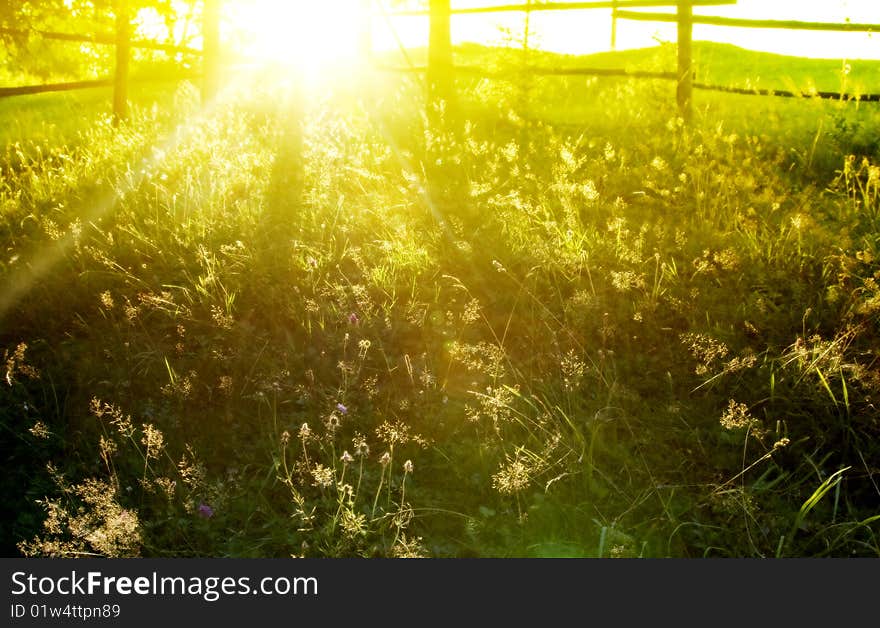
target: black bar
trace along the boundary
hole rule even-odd
[[[434,559],[412,560],[378,559],[3,559],[0,563],[6,605],[0,609],[8,627],[67,624],[113,626],[309,626],[312,619],[339,626],[414,625],[430,617],[429,625],[474,624],[477,617],[491,619],[490,624],[536,625],[663,625],[666,618],[675,626],[705,625],[721,615],[731,625],[752,625],[759,616],[761,625],[830,625],[849,624],[876,614],[876,559]],[[64,622],[43,617],[66,607],[73,613]],[[87,608],[95,621],[82,621]],[[763,604],[754,599],[756,594],[767,598]]]

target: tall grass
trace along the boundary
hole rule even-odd
[[[699,96],[695,126],[683,125],[657,85],[611,81],[530,84],[549,95],[539,103],[516,98],[517,85],[462,82],[461,99],[436,126],[428,125],[414,86],[376,79],[375,89],[312,100],[255,88],[202,113],[191,89],[183,87],[154,107],[135,107],[134,120],[120,131],[103,121],[73,125],[44,139],[10,139],[0,160],[2,257],[3,437],[16,465],[7,482],[6,545],[27,554],[153,556],[878,556],[877,369],[877,152],[862,140],[877,118],[836,104]]]

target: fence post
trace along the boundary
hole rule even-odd
[[[612,51],[616,49],[617,29],[618,15],[618,4],[617,0],[612,0],[611,25],[611,36],[610,47]]]
[[[130,18],[128,0],[116,0],[115,8],[116,18],[116,28],[115,45],[116,61],[114,74],[113,117],[114,126],[118,126],[127,116],[127,103],[128,81],[130,54]]]
[[[452,98],[453,92],[451,29],[451,5],[450,0],[430,0],[430,25],[427,74],[429,108],[433,108],[443,101],[448,101]]]
[[[203,49],[203,79],[201,97],[203,106],[211,101],[217,96],[219,85],[220,28],[220,0],[204,0],[202,29]]]
[[[693,8],[691,0],[679,0],[677,6],[677,25],[678,37],[677,42],[678,64],[677,101],[680,115],[686,122],[690,122],[692,118],[693,63],[692,52]]]

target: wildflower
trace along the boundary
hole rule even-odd
[[[143,424],[143,432],[142,443],[146,448],[145,454],[147,459],[152,458],[158,458],[159,455],[164,445],[164,438],[162,432],[157,429],[151,424]]]
[[[45,423],[39,420],[28,430],[32,435],[38,438],[45,439],[49,438],[51,433]]]
[[[353,462],[354,460],[353,456],[346,450],[342,453],[341,460],[344,463],[349,464]]]
[[[214,510],[206,503],[202,502],[198,507],[198,513],[201,517],[206,518],[211,518],[214,514]]]
[[[410,474],[413,472],[413,465],[412,461],[408,459],[408,460],[405,461],[403,466],[405,473]]]
[[[383,467],[386,466],[390,463],[390,454],[386,451],[380,458],[379,462]]]
[[[359,318],[356,313],[352,312],[348,317],[349,324],[356,325],[359,323]]]
[[[352,510],[346,509],[342,511],[342,520],[341,524],[346,537],[353,538],[363,535],[366,531],[367,523],[365,515],[361,514],[355,514]]]
[[[748,427],[753,423],[754,419],[750,414],[748,408],[745,404],[736,402],[735,400],[731,399],[720,420],[721,425],[727,429],[733,430]]]
[[[760,439],[765,433],[760,421],[751,415],[748,408],[745,404],[736,402],[735,400],[731,399],[720,420],[720,424],[727,430],[733,430],[747,428]]]
[[[682,343],[687,346],[690,352],[698,362],[694,372],[698,375],[704,375],[714,368],[720,360],[724,359],[729,353],[729,349],[726,344],[713,338],[704,334],[686,333],[679,337]]]
[[[623,271],[619,272],[615,271],[611,271],[612,284],[618,291],[623,292],[637,288],[645,288],[645,281],[643,276],[630,271]]]
[[[107,290],[99,294],[100,301],[103,308],[108,310],[113,309],[115,303],[113,299],[111,291]]]
[[[334,412],[327,416],[325,420],[325,426],[327,430],[332,433],[336,431],[341,425],[341,421],[338,415]]]
[[[338,411],[344,415],[348,413],[348,409],[345,405],[341,403],[337,403],[336,408]]]
[[[464,311],[461,316],[462,323],[468,324],[477,322],[480,318],[480,303],[477,299],[473,298],[466,305]]]
[[[352,442],[354,447],[355,455],[359,457],[363,457],[369,454],[369,448],[367,443],[366,438],[359,434],[354,437]]]
[[[318,464],[310,471],[314,479],[313,486],[317,486],[321,488],[328,488],[333,482],[333,469],[320,464]]]
[[[398,442],[403,443],[407,442],[409,429],[406,425],[400,422],[392,424],[387,421],[384,421],[376,430],[376,434],[381,440],[392,444]]]
[[[532,471],[521,459],[515,459],[502,466],[498,472],[493,475],[493,488],[504,494],[511,494],[516,493],[528,487],[531,482]]]
[[[428,551],[422,541],[422,537],[415,537],[409,538],[403,533],[392,548],[392,556],[396,558],[416,559],[421,558],[425,558],[429,556]]]
[[[110,458],[116,454],[118,450],[116,442],[111,439],[100,436],[99,443],[100,453],[103,460],[109,465]]]
[[[285,430],[281,435],[281,442],[282,446],[287,446],[288,442],[289,444],[290,435],[289,431]]]
[[[616,152],[614,148],[610,143],[606,143],[603,153],[604,153],[604,157],[606,161],[613,161],[616,155]]]
[[[590,202],[594,202],[599,199],[599,193],[594,182],[591,180],[589,180],[581,186],[581,192],[585,199]]]
[[[301,426],[299,430],[299,438],[304,440],[310,437],[312,433],[307,423],[304,422]]]

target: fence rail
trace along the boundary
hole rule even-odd
[[[116,45],[116,38],[115,34],[99,34],[87,35],[52,31],[0,28],[0,35],[8,35],[22,37],[32,34],[36,35],[43,39],[97,44],[102,45]],[[130,43],[131,48],[145,49],[170,53],[198,55],[203,54],[201,49],[171,44],[167,44],[146,40],[133,39]]]
[[[14,96],[35,94],[49,92],[58,92],[105,87],[113,85],[114,81],[111,77],[111,79],[102,79],[79,81],[55,83],[36,85],[9,87],[0,87],[0,98]]]
[[[880,32],[880,24],[848,23],[824,23],[793,20],[760,20],[714,16],[695,16],[691,19],[693,24],[748,28],[842,32]],[[669,22],[676,22],[678,18],[675,14],[658,12],[646,12],[619,10],[616,13],[617,18],[634,21]]]
[[[24,86],[0,87],[0,99],[11,97],[53,92],[74,91],[109,87],[114,86],[115,78],[103,78],[90,80],[52,83]],[[200,73],[184,72],[173,76],[165,77],[152,76],[132,79],[134,83],[156,83],[171,82],[185,79],[192,80],[199,80],[204,76]]]
[[[461,66],[455,65],[454,69],[457,73],[481,76],[486,78],[505,79],[512,79],[522,75],[537,76],[587,76],[620,77],[677,80],[678,76],[676,72],[662,72],[607,68],[554,68],[532,67],[518,68],[507,70],[489,70],[475,66]],[[399,73],[427,73],[427,66],[389,66],[378,65],[377,69],[384,72]]]
[[[513,12],[529,12],[601,9],[618,9],[622,7],[642,8],[663,7],[668,7],[675,4],[675,0],[595,0],[580,2],[557,2],[523,3],[501,5],[482,7],[458,8],[448,10],[450,15],[462,15]],[[431,16],[431,9],[402,10],[388,11],[387,15],[394,17]],[[736,4],[736,0],[692,0],[692,6],[716,6]]]

